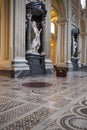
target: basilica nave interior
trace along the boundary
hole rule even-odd
[[[0,130],[87,130],[87,0],[30,0],[0,0]]]

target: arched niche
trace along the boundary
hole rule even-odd
[[[66,34],[67,27],[67,23],[66,14],[65,4],[63,0],[52,0],[52,9],[53,9],[55,13],[57,18],[56,23],[57,27],[55,28],[57,29],[56,36],[57,36],[56,39],[57,37],[56,42],[56,63],[54,64],[61,65],[65,65],[66,63],[66,44],[67,38],[66,40],[67,35],[66,37],[67,32]]]

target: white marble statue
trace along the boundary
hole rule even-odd
[[[73,57],[75,55],[77,47],[77,43],[73,37]]]
[[[38,53],[38,49],[40,48],[40,34],[42,29],[38,30],[37,26],[35,21],[32,22],[32,26],[35,36],[33,40],[32,39],[31,49],[33,53]]]

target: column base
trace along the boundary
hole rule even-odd
[[[23,59],[19,60],[21,59],[16,59],[12,61],[12,65],[5,66],[1,65],[3,66],[0,66],[0,76],[10,77],[14,78],[27,77],[31,75],[30,67],[27,60]],[[42,73],[45,74],[50,74],[54,73],[54,68],[51,60],[49,59],[45,59],[45,69],[43,70],[46,70]],[[43,55],[41,55],[41,56],[43,60]]]
[[[1,65],[0,66],[0,76],[10,77],[17,78],[22,77],[26,77],[30,75],[30,69],[28,64],[26,60],[22,58],[18,58],[18,59],[13,60],[11,65],[5,65],[7,64]]]
[[[11,70],[10,73],[11,73],[11,77],[15,78],[28,77],[30,75],[28,70]]]
[[[73,69],[73,65],[71,61],[69,60],[67,63],[67,67],[69,71],[72,71]]]
[[[78,67],[81,68],[82,66],[81,62],[79,60],[78,62]]]
[[[36,75],[46,74],[45,73],[45,55],[40,54],[42,55],[35,53],[36,54],[28,53],[26,54],[26,58],[30,67],[30,74],[31,76]]]
[[[78,64],[79,58],[77,57],[72,57],[71,59],[73,66],[73,71],[75,71],[79,70]]]
[[[11,77],[17,77],[15,78],[22,77],[26,77],[30,75],[30,68],[27,61],[24,59],[17,59],[12,61],[11,72]]]
[[[52,74],[54,72],[54,68],[51,60],[49,59],[45,59],[45,62],[46,74]]]

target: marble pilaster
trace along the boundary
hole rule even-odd
[[[46,58],[49,59],[51,58],[51,49],[50,42],[51,34],[50,30],[51,26],[51,13],[50,15],[51,7],[51,1],[47,0],[46,1],[46,8],[47,12],[46,23],[46,29],[45,38],[46,44],[45,42],[46,45],[45,46]]]
[[[31,44],[31,21],[32,15],[30,11],[28,15],[27,13],[28,24],[27,37],[27,53],[31,48],[30,49]]]
[[[25,0],[20,0],[22,1],[18,0],[11,0],[11,6],[12,4],[11,8],[12,12],[11,17],[12,15],[11,20],[11,30],[12,34],[11,34],[13,39],[11,39],[12,43],[11,45],[13,49],[12,49],[11,53],[12,55],[11,59],[12,65],[11,64],[12,70],[12,76],[15,77],[26,76],[27,74],[27,70],[29,70],[29,66],[27,65],[27,61],[25,59]]]
[[[44,29],[45,33],[44,32],[45,36],[44,34],[45,46],[44,44],[46,56],[45,63],[46,69],[46,73],[53,73],[54,67],[53,69],[53,65],[51,59],[51,48],[50,44],[51,34],[51,12],[50,14],[51,8],[51,0],[49,1],[50,0],[46,0],[45,3],[47,12],[46,21],[46,32]]]
[[[43,29],[42,34],[42,44],[43,48],[42,49],[42,53],[45,53],[45,48],[46,44],[45,46],[46,42],[45,36],[46,30],[46,25],[45,18],[44,16],[42,23],[41,21],[42,27],[42,31]]]
[[[72,4],[71,6],[71,2],[72,1],[68,0],[67,5],[67,19],[68,17],[67,24],[67,65],[69,70],[71,70],[73,68],[71,60],[71,16],[72,12],[71,8]]]
[[[86,64],[87,62],[87,32],[86,34]]]
[[[86,38],[85,36],[86,44],[86,64],[87,62],[87,24],[86,25],[86,36],[85,34]],[[87,20],[86,18],[86,24],[87,22]]]
[[[82,50],[81,48],[82,51],[81,56],[81,60],[82,64],[86,63],[86,34],[84,33],[81,34],[82,42],[82,48],[81,46]]]
[[[51,8],[51,0],[50,1],[48,0],[45,1],[46,5],[47,14],[46,21],[46,26],[45,39],[45,48],[46,56],[45,63],[46,69],[46,73],[52,73],[54,68],[53,69],[53,65],[51,59],[51,48],[50,44],[51,34],[51,12],[50,14]]]
[[[0,1],[0,7],[1,5],[0,12],[0,65],[5,66],[4,64],[9,65],[10,59],[10,41],[9,43],[10,35],[10,30],[9,32],[10,24],[10,0],[2,0],[4,1]]]
[[[60,20],[59,18],[58,25],[58,35],[57,46],[56,50],[57,48],[56,53],[56,64],[60,66],[65,66],[67,61],[66,62],[67,53],[67,49],[66,51],[67,45],[67,19],[63,18],[61,18]]]

